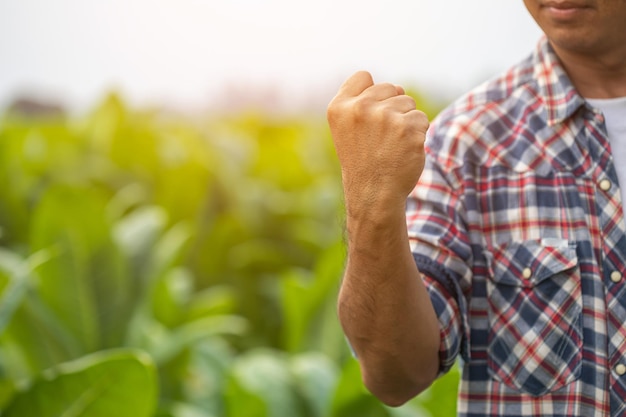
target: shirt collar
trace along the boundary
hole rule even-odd
[[[534,78],[537,82],[538,92],[546,107],[548,125],[553,126],[563,122],[575,113],[581,106],[585,104],[585,100],[581,97],[575,88],[560,62],[556,54],[544,35],[539,42],[536,48],[533,56],[534,64]]]

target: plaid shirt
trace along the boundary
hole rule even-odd
[[[439,317],[442,341],[440,350],[441,372],[447,371],[461,355],[462,373],[458,407],[460,416],[482,417],[489,416],[626,416],[626,233],[620,191],[602,114],[590,107],[576,91],[544,37],[530,57],[496,79],[481,86],[441,113],[432,125],[427,138],[427,163],[419,183],[407,201],[407,221],[412,250]]]

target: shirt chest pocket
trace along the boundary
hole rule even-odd
[[[548,247],[537,241],[514,242],[488,252],[489,276],[487,283],[490,328],[489,332],[488,365],[491,376],[510,387],[534,395],[541,395],[558,389],[576,380],[580,375],[582,355],[582,330],[581,326],[582,300],[580,277],[575,248],[570,246],[560,247]]]

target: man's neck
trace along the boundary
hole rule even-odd
[[[572,82],[583,97],[604,99],[609,98],[626,97],[626,49],[603,55],[591,56],[560,49],[554,45],[555,51]]]

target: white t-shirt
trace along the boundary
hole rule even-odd
[[[623,205],[626,201],[626,97],[621,98],[607,99],[586,99],[594,108],[601,110],[604,116],[615,167],[619,182]]]

